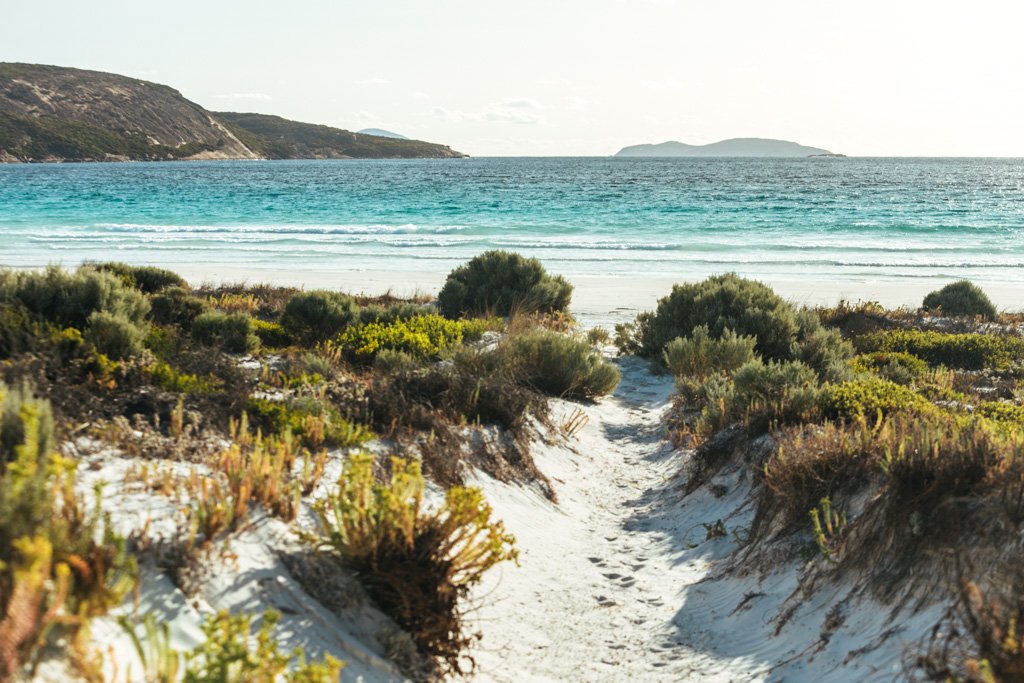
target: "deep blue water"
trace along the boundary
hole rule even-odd
[[[572,275],[643,274],[689,278],[733,270],[755,277],[829,279],[966,277],[980,281],[1024,283],[1024,159],[509,159],[485,158],[461,160],[319,161],[0,165],[0,265],[27,266],[111,259],[165,265],[301,269],[442,271],[488,248],[511,248],[541,258],[551,270]]]

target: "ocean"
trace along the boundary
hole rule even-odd
[[[445,271],[486,249],[509,249],[540,258],[550,270],[571,276],[657,276],[693,279],[728,271],[767,280],[845,281],[968,278],[979,282],[1024,283],[1024,159],[926,159],[890,158],[738,159],[474,158],[462,160],[380,160],[0,165],[0,265],[22,267],[110,260],[175,267],[231,268],[338,271]]]

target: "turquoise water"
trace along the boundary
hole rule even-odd
[[[643,275],[691,278],[728,270],[766,279],[850,280],[955,277],[1006,283],[1024,283],[1024,159],[490,159],[481,160],[212,162],[0,166],[0,265],[29,266],[111,259],[173,266],[234,267],[330,271],[442,271],[488,248],[510,248],[541,258],[552,270],[571,275]]]

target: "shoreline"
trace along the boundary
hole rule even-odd
[[[400,296],[423,294],[435,295],[444,283],[448,272],[412,271],[297,271],[282,269],[222,268],[214,272],[206,266],[175,266],[172,268],[194,285],[202,283],[263,283],[315,289],[328,289],[373,296],[388,292]],[[653,309],[659,299],[670,292],[674,284],[698,281],[660,276],[654,277],[609,275],[605,276],[565,276],[574,286],[571,310],[586,326],[611,325],[632,320],[639,312]],[[917,278],[913,280],[885,279],[856,281],[762,280],[786,299],[798,305],[834,305],[844,299],[851,302],[874,300],[889,308],[909,307],[916,309],[927,294],[953,281],[949,278]],[[1024,281],[1017,283],[978,283],[1000,310],[1015,311],[1024,309]]]

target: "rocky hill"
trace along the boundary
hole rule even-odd
[[[625,147],[614,156],[623,157],[803,157],[821,155],[833,155],[828,150],[806,146],[793,142],[782,140],[755,138],[734,138],[704,145],[692,145],[675,141],[670,141],[658,144],[644,144]]]
[[[276,116],[252,113],[217,112],[213,115],[250,148],[264,158],[273,159],[397,158],[455,158],[466,156],[446,146],[426,142],[355,133],[322,125],[297,122]]]
[[[182,96],[177,90],[163,85],[109,73],[54,66],[0,62],[0,162],[208,159],[311,158],[464,157],[446,146],[416,141],[392,140],[256,114],[214,114]]]

